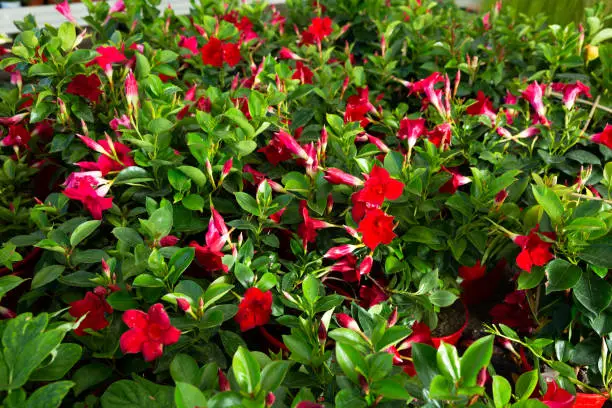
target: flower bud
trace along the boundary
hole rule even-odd
[[[321,343],[325,342],[327,338],[327,330],[324,324],[321,322],[318,329],[318,338]]]
[[[267,408],[271,408],[275,401],[275,399],[276,399],[274,394],[272,392],[268,392],[267,396],[266,394],[265,404]]]
[[[358,247],[354,245],[347,244],[338,246],[330,248],[325,254],[323,258],[334,259],[339,259],[352,253],[352,252]]]
[[[102,258],[101,261],[102,266],[102,270],[105,276],[110,280],[111,278],[111,271],[109,266],[107,262]]]
[[[333,197],[331,193],[329,193],[327,198],[326,213],[329,214],[332,212],[333,208],[334,200],[333,202]]]
[[[346,314],[342,313],[336,313],[336,318],[340,326],[344,328],[347,328],[354,331],[359,332],[361,331],[357,323],[353,318]]]
[[[233,164],[233,159],[231,158],[225,162],[223,166],[221,176],[221,180],[223,180],[230,172],[232,168]]]
[[[161,247],[165,247],[174,246],[178,243],[179,239],[179,238],[173,235],[168,235],[164,237],[159,241]]]
[[[355,187],[363,185],[363,181],[357,177],[347,173],[339,169],[335,168],[329,168],[325,170],[325,174],[324,178],[331,184],[342,184],[350,186]]]
[[[398,317],[398,312],[396,307],[391,313],[387,320],[387,328],[392,327],[397,323]]]
[[[358,268],[358,271],[360,276],[369,274],[371,270],[373,263],[373,259],[371,255],[367,255],[364,259],[360,264]]]
[[[363,375],[359,374],[358,379],[359,379],[359,383],[362,390],[366,395],[369,394],[369,385],[366,378]]]
[[[126,78],[125,83],[125,94],[128,105],[128,113],[135,111],[138,107],[139,98],[138,91],[138,85],[134,75],[132,71],[130,70]]]
[[[0,306],[0,319],[11,319],[16,317],[17,315],[15,312],[10,309]]]
[[[495,195],[495,203],[498,205],[504,204],[503,203],[508,196],[508,194],[506,190],[504,189]]]
[[[190,304],[186,299],[182,298],[176,298],[177,304],[180,309],[185,312],[189,311],[191,309],[191,305]]]
[[[104,297],[107,295],[107,289],[102,286],[98,286],[93,289],[93,293],[99,297],[103,298]]]
[[[221,369],[218,369],[218,373],[219,381],[218,379],[219,388],[221,392],[230,391],[230,386],[229,382],[227,378]]]

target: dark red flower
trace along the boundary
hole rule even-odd
[[[359,292],[360,306],[365,308],[369,308],[383,302],[389,298],[389,295],[376,284],[372,284],[370,287],[363,285],[360,287]]]
[[[604,130],[600,133],[595,134],[591,136],[590,140],[596,143],[606,145],[609,149],[612,149],[612,125],[606,124]]]
[[[284,161],[291,159],[293,156],[292,152],[286,148],[285,144],[281,141],[277,135],[275,135],[266,146],[263,147],[257,150],[262,153],[266,156],[267,161],[271,164],[275,166]]]
[[[310,25],[307,30],[312,36],[315,42],[319,42],[328,36],[332,33],[332,20],[328,17],[316,17],[312,19],[312,20]]]
[[[124,354],[137,353],[142,352],[144,359],[148,362],[154,360],[163,355],[163,346],[171,345],[179,341],[181,333],[176,327],[172,326],[169,317],[162,304],[158,303],[153,305],[149,308],[148,313],[138,310],[127,310],[123,315],[123,321],[131,329],[122,334],[119,341],[121,349]]]
[[[481,261],[479,259],[476,264],[470,267],[466,266],[461,266],[459,269],[459,276],[466,281],[470,281],[478,279],[484,276],[486,272],[486,265],[481,265]]]
[[[495,324],[504,324],[522,332],[531,332],[536,326],[533,320],[530,308],[527,300],[525,291],[519,290],[506,295],[504,302],[494,306],[489,312],[492,317],[492,322]]]
[[[102,211],[106,210],[112,207],[112,198],[108,198],[100,197],[95,189],[89,184],[82,182],[80,182],[77,188],[66,188],[63,193],[70,199],[81,201],[91,214],[94,219],[100,220],[102,217]]]
[[[308,67],[304,65],[302,61],[296,61],[296,70],[292,76],[292,79],[297,79],[303,84],[312,84],[313,73]]]
[[[179,240],[179,238],[173,235],[168,235],[160,239],[160,246],[164,247],[173,246],[177,244]]]
[[[483,115],[487,116],[494,125],[496,118],[496,113],[494,112],[492,103],[490,100],[482,91],[478,91],[476,101],[475,103],[469,106],[466,110],[467,113],[472,116]]]
[[[545,394],[539,399],[550,408],[571,408],[574,406],[575,396],[570,393],[557,385],[556,380],[550,379],[547,382],[547,390]]]
[[[86,315],[84,319],[74,331],[77,336],[82,336],[88,334],[83,330],[88,329],[95,331],[98,331],[103,329],[109,325],[109,323],[106,319],[105,314],[109,314],[113,313],[113,309],[108,303],[102,294],[98,295],[93,292],[87,292],[84,299],[73,302],[70,305],[69,314],[78,319]]]
[[[246,290],[244,297],[240,302],[237,314],[235,315],[235,319],[243,332],[251,329],[255,327],[264,325],[268,323],[270,319],[272,303],[272,293],[269,291],[263,292],[259,289],[254,287]]]
[[[446,182],[439,190],[439,192],[444,193],[454,194],[460,186],[470,183],[471,179],[458,173],[457,169],[448,169],[444,168],[443,170],[451,174],[451,179]]]
[[[410,376],[416,376],[416,371],[413,362],[411,361],[413,344],[418,343],[427,344],[431,346],[434,346],[431,335],[431,330],[426,324],[417,321],[412,324],[412,334],[397,347],[397,350],[400,357],[406,358],[406,360],[402,359],[402,363],[394,363],[397,365],[402,365],[404,372]]]
[[[5,146],[26,146],[31,138],[31,134],[24,126],[20,124],[10,125],[8,129],[8,133],[6,137],[2,139],[1,144]]]
[[[93,103],[97,103],[101,94],[103,93],[100,89],[101,82],[97,74],[93,73],[91,75],[87,76],[83,74],[76,75],[69,84],[65,92],[80,96],[90,100]]]
[[[357,260],[355,256],[351,254],[346,256],[339,260],[333,265],[330,267],[330,271],[342,273],[343,279],[347,282],[358,282],[360,279],[360,274],[357,268]]]
[[[541,239],[539,233],[539,225],[538,225],[530,231],[528,235],[524,236],[517,236],[513,239],[514,243],[520,246],[522,250],[516,259],[517,266],[523,270],[531,273],[532,266],[544,266],[554,257],[550,250],[552,243],[546,242]],[[552,240],[556,239],[555,233],[544,232],[540,234]]]
[[[395,226],[393,216],[389,216],[381,210],[376,208],[368,211],[363,219],[359,224],[358,230],[362,235],[364,244],[373,251],[379,244],[389,244],[397,236],[393,231]]]
[[[360,192],[359,198],[364,201],[373,206],[381,206],[385,199],[390,200],[397,200],[402,194],[404,185],[401,181],[391,178],[387,170],[381,167],[374,165],[364,184],[363,188]]]

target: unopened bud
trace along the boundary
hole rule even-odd
[[[102,270],[105,276],[110,280],[111,278],[111,271],[109,266],[107,262],[102,258],[101,261],[102,266]]]
[[[190,304],[186,299],[182,298],[176,298],[177,304],[180,309],[185,312],[189,311],[191,309],[191,305]]]
[[[373,263],[373,259],[371,255],[367,255],[364,259],[360,264],[358,268],[358,271],[360,276],[364,275],[368,275],[370,273]]]
[[[397,323],[398,317],[398,312],[396,307],[391,313],[387,320],[387,328],[392,327]]]
[[[339,313],[335,315],[338,322],[341,327],[346,328],[347,328],[354,331],[359,332],[361,331],[357,323],[353,318],[346,314],[342,313]]]
[[[325,342],[327,338],[327,330],[324,324],[321,322],[318,329],[318,338],[320,342]]]
[[[229,382],[227,378],[221,369],[218,369],[218,373],[219,381],[218,379],[219,388],[221,392],[230,391],[230,386]]]
[[[275,401],[275,399],[276,399],[274,394],[271,392],[269,392],[266,396],[265,403],[267,408],[271,408]]]
[[[365,395],[369,394],[369,385],[366,378],[360,374],[359,373],[359,378],[358,376],[360,386]]]
[[[222,171],[221,176],[221,180],[223,180],[230,172],[232,168],[233,164],[233,159],[231,158],[225,162]]]

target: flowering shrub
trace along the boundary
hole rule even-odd
[[[241,5],[202,0],[185,17],[138,0],[114,3],[86,1],[88,28],[78,27],[66,1],[56,8],[68,20],[58,28],[37,26],[31,17],[16,23],[21,32],[3,52],[0,67],[10,74],[10,83],[0,89],[0,114],[2,157],[0,208],[2,241],[0,397],[6,407],[387,407],[406,406],[569,407],[595,399],[602,404],[612,388],[612,287],[606,274],[612,266],[612,109],[612,34],[604,25],[603,7],[588,9],[585,25],[546,26],[542,16],[517,16],[500,3],[482,17],[444,1],[289,1],[282,10],[260,3]]]

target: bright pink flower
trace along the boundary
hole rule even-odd
[[[242,332],[246,331],[258,326],[262,326],[268,323],[271,315],[273,299],[271,291],[264,292],[257,288],[253,287],[246,290],[245,294],[238,307],[238,311],[234,318],[239,325]]]
[[[571,408],[574,406],[575,396],[570,393],[557,385],[556,380],[550,379],[547,382],[547,390],[545,394],[539,399],[550,408]]]
[[[68,85],[66,92],[72,94],[80,96],[90,100],[93,103],[98,103],[99,97],[103,92],[100,90],[101,82],[97,74],[93,73],[88,76],[81,74],[75,76]]]
[[[131,111],[138,109],[139,98],[138,89],[138,84],[132,71],[130,70],[126,76],[125,85],[125,94],[128,105],[128,110]]]
[[[563,102],[567,110],[571,110],[573,107],[578,96],[582,94],[591,99],[590,89],[591,88],[584,84],[580,81],[576,81],[576,83],[572,84],[565,84],[563,87]]]
[[[517,236],[513,238],[514,243],[520,246],[522,250],[516,259],[517,266],[523,270],[531,273],[532,266],[544,266],[554,257],[550,250],[552,243],[546,242],[541,239],[539,233],[551,240],[556,240],[556,234],[548,232],[539,232],[539,225],[538,225],[530,231],[528,235],[524,236]]]
[[[12,85],[16,85],[19,88],[21,88],[23,83],[23,81],[21,73],[19,70],[16,70],[12,72],[10,77],[10,81]]]
[[[335,168],[326,168],[324,177],[330,184],[342,184],[354,187],[360,186],[364,184],[362,180],[357,177],[350,174],[346,173],[339,169]]]
[[[342,328],[346,328],[355,331],[361,331],[358,324],[357,323],[352,317],[346,314],[342,313],[336,313],[335,316],[338,323]]]
[[[292,79],[297,79],[303,84],[311,84],[313,83],[312,79],[314,74],[308,67],[304,65],[302,61],[297,61],[296,66],[296,70],[292,76]]]
[[[199,245],[195,240],[188,245],[195,248],[195,257],[199,264],[205,271],[210,272],[222,271],[228,273],[228,267],[221,261],[224,255],[221,251],[226,242],[229,240],[229,233],[222,217],[214,208],[209,222],[208,229],[205,235],[206,246]]]
[[[391,178],[387,170],[376,165],[375,164],[367,177],[363,188],[360,192],[360,199],[374,206],[381,206],[385,199],[390,200],[397,200],[402,194],[404,185],[401,181]]]
[[[111,120],[109,124],[110,128],[115,131],[118,135],[119,134],[118,130],[120,125],[127,129],[131,129],[131,124],[130,119],[127,115],[123,114],[122,116],[118,118],[116,117]]]
[[[124,354],[133,354],[142,352],[145,361],[150,362],[162,356],[163,352],[163,347],[174,344],[179,340],[181,333],[176,327],[172,326],[169,317],[162,304],[158,303],[150,307],[147,313],[137,310],[127,310],[123,315],[123,322],[131,329],[122,334],[119,341],[121,349]]]
[[[180,47],[188,49],[190,51],[191,55],[195,55],[199,52],[198,47],[197,40],[196,36],[188,37],[181,35],[180,38],[178,45]]]
[[[305,200],[301,200],[299,205],[299,209],[303,219],[303,223],[299,225],[297,233],[302,239],[303,245],[305,249],[308,243],[312,243],[316,241],[317,232],[319,229],[331,227],[332,225],[326,222],[311,218],[308,211],[307,203]]]
[[[403,118],[400,122],[399,131],[398,129],[397,137],[401,140],[407,140],[409,148],[411,148],[415,145],[418,138],[426,134],[427,131],[424,118],[413,119]]]
[[[125,145],[118,142],[113,142],[109,137],[105,140],[94,141],[86,136],[77,135],[89,148],[101,154],[97,162],[81,162],[77,163],[82,169],[89,170],[100,170],[103,177],[112,171],[119,171],[126,167],[132,166],[136,163],[128,154],[132,151]]]
[[[487,12],[484,16],[483,14],[482,20],[483,26],[485,31],[489,31],[491,29],[490,16],[490,12]]]
[[[319,18],[321,17],[316,17],[312,19],[312,20],[310,25],[307,30],[312,36],[315,42],[320,42],[332,33],[332,22],[329,17]]]
[[[610,149],[612,149],[612,125],[606,124],[606,125],[603,131],[599,133],[595,134],[590,137],[590,140],[595,143],[602,144],[606,146]]]
[[[428,77],[424,79],[418,81],[412,84],[411,88],[410,93],[424,93],[429,101],[438,111],[442,117],[446,118],[448,115],[443,105],[441,97],[442,93],[435,90],[435,87],[437,83],[445,81],[445,77],[438,72],[434,72]]]
[[[70,5],[68,2],[68,0],[64,0],[64,2],[56,4],[55,9],[63,16],[73,24],[77,24],[76,20],[72,14],[71,10]]]
[[[428,140],[432,143],[438,148],[442,146],[446,148],[450,145],[452,136],[452,129],[450,123],[444,123],[439,125],[438,125],[432,130],[428,132]]]
[[[108,76],[109,71],[112,71],[112,64],[125,62],[127,59],[125,55],[116,48],[112,46],[101,46],[95,49],[100,55],[92,60],[92,61],[86,64],[86,66],[90,66],[96,64],[102,68]]]
[[[446,182],[439,190],[439,192],[444,193],[454,194],[460,186],[470,183],[471,179],[458,173],[457,169],[448,169],[444,168],[444,172],[445,171],[451,174],[451,179]]]
[[[492,103],[488,97],[481,91],[478,91],[477,95],[476,102],[468,107],[466,111],[468,114],[473,116],[482,115],[487,116],[491,120],[492,124],[495,124],[496,118],[496,113],[494,112]]]
[[[546,126],[550,126],[550,123],[546,117],[546,109],[543,103],[543,95],[546,89],[546,84],[539,85],[535,80],[522,93],[522,97],[526,99],[531,105],[536,113],[536,117],[534,119],[534,123],[540,123]]]
[[[110,188],[110,182],[102,177],[102,173],[99,171],[90,171],[88,172],[74,172],[70,174],[64,183],[65,188],[69,188],[78,189],[81,184],[85,184],[95,188],[96,192],[99,197],[104,197],[108,192]]]
[[[278,55],[280,60],[302,60],[304,59],[289,49],[285,47],[282,47]]]
[[[105,20],[104,19],[104,24],[105,24],[109,21],[112,16],[112,14],[117,13],[123,12],[125,9],[125,5],[123,0],[117,0],[109,10],[108,14]]]
[[[81,201],[91,214],[93,218],[98,220],[102,219],[102,211],[106,210],[112,207],[112,198],[108,198],[100,197],[97,192],[89,183],[79,182],[78,187],[69,187],[64,190],[64,195],[71,199]]]
[[[30,112],[23,112],[25,113],[18,114],[11,117],[0,117],[0,124],[6,126],[10,126],[15,125],[21,122],[29,113]]]
[[[369,210],[359,224],[358,231],[363,235],[363,243],[373,251],[379,244],[389,244],[397,235],[392,231],[395,227],[393,216],[388,215],[379,209],[375,208],[376,209]]]
[[[24,126],[20,124],[10,125],[9,127],[7,136],[0,142],[3,146],[22,146],[26,147],[28,143],[31,138],[31,134]]]
[[[93,292],[87,292],[84,299],[70,303],[69,314],[78,319],[86,315],[84,319],[74,331],[77,336],[82,336],[86,335],[85,329],[89,329],[95,331],[101,330],[107,327],[109,323],[106,318],[105,314],[109,314],[113,313],[113,310],[106,300],[103,294],[97,294]]]

